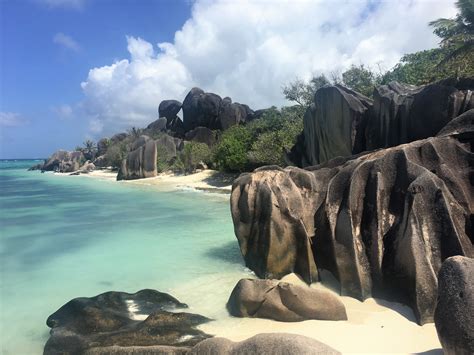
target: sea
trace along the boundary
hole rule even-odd
[[[233,230],[229,204],[229,195],[216,194],[190,190],[168,191],[155,186],[145,186],[81,176],[68,176],[26,170],[30,166],[38,164],[40,160],[1,160],[0,165],[0,337],[1,354],[41,354],[49,335],[49,329],[46,324],[47,317],[73,298],[94,296],[112,290],[133,293],[146,287],[169,293],[190,306],[189,311],[217,320],[229,317],[225,308],[226,301],[232,289],[240,278],[253,276],[249,269],[245,268]]]

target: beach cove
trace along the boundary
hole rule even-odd
[[[49,334],[45,322],[47,317],[70,299],[81,296],[93,296],[110,290],[134,292],[144,288],[150,288],[169,293],[190,306],[189,312],[201,314],[215,320],[199,327],[205,332],[237,341],[245,339],[262,332],[286,332],[305,335],[323,342],[344,353],[353,352],[365,353],[378,352],[414,353],[432,350],[441,351],[434,324],[418,326],[410,308],[399,304],[369,299],[363,302],[347,297],[341,297],[347,309],[349,322],[315,321],[285,323],[262,319],[236,318],[228,315],[225,305],[232,289],[240,278],[255,277],[244,265],[234,233],[229,209],[228,194],[203,192],[193,188],[203,186],[211,173],[206,172],[180,177],[160,177],[128,182],[116,182],[110,174],[98,172],[82,176],[65,176],[61,174],[25,172],[31,161],[2,162],[1,176],[3,189],[1,200],[4,213],[1,218],[3,232],[1,237],[2,269],[2,354],[40,354]],[[194,227],[183,229],[184,223]]]

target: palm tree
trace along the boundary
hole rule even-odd
[[[449,61],[458,57],[467,55],[471,56],[474,55],[474,0],[458,0],[455,4],[459,11],[459,12],[454,19],[441,18],[429,23],[430,26],[434,27],[434,33],[442,39],[440,43],[441,46],[447,49],[448,55],[438,64],[441,65]]]

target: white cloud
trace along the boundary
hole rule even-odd
[[[19,114],[18,113],[8,112],[0,112],[0,126],[3,127],[15,127],[24,125],[28,123],[28,120],[27,120]]]
[[[80,46],[72,37],[60,32],[55,34],[53,38],[53,42],[63,47],[71,50],[77,52],[79,52],[81,48]]]
[[[281,92],[281,86],[296,77],[308,78],[313,74],[341,71],[353,64],[363,63],[375,68],[379,65],[386,69],[391,68],[403,54],[434,47],[438,41],[427,24],[431,20],[455,15],[453,2],[416,0],[376,2],[368,1],[255,1],[199,0],[193,5],[192,16],[176,34],[173,43],[159,43],[156,47],[142,38],[127,37],[130,59],[124,59],[107,66],[91,69],[86,80],[81,84],[86,98],[82,105],[86,114],[90,116],[96,133],[103,126],[108,133],[123,127],[143,126],[155,119],[158,105],[161,100],[172,98],[182,101],[187,91],[194,85],[247,104],[256,109],[286,103]]]
[[[74,114],[74,110],[73,109],[70,105],[65,104],[61,105],[52,107],[52,111],[56,113],[59,118],[63,120],[68,120],[72,118]]]
[[[84,4],[86,0],[35,0],[40,3],[45,5],[51,8],[63,8],[70,9],[79,10],[83,9]]]

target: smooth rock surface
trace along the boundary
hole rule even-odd
[[[193,355],[203,354],[214,355],[226,354],[231,355],[248,355],[252,354],[271,355],[281,355],[296,354],[300,355],[307,354],[340,354],[339,352],[325,344],[313,339],[300,335],[284,333],[262,333],[240,342],[233,342],[224,338],[213,338],[204,340],[192,348],[188,354]]]
[[[126,180],[153,177],[157,175],[157,145],[155,141],[146,136],[141,136],[133,142],[131,148],[133,150],[128,153],[127,158],[123,160],[117,176],[117,180]]]
[[[44,354],[81,354],[92,348],[108,348],[112,354],[121,352],[113,352],[111,347],[153,347],[160,345],[175,346],[192,346],[210,336],[194,328],[198,325],[210,321],[206,317],[188,313],[173,313],[166,310],[188,307],[171,296],[154,290],[142,290],[134,294],[119,292],[109,292],[90,298],[78,298],[71,300],[47,318],[47,324],[51,329],[51,335],[44,348]],[[91,354],[99,351],[91,349]]]
[[[83,153],[79,151],[74,151],[70,152],[62,150],[59,150],[51,155],[45,162],[41,170],[48,171],[55,171],[64,173],[77,171],[80,167],[86,160]]]
[[[469,83],[458,80],[448,80],[446,81],[419,87],[392,82],[378,87],[374,90],[374,109],[367,123],[367,150],[390,147],[434,136],[449,122],[454,118],[474,107],[474,98],[472,90],[474,90],[474,82]],[[457,88],[463,88],[470,85],[470,89],[461,90]]]
[[[208,128],[204,127],[196,127],[196,128],[186,133],[185,138],[186,140],[200,143],[204,143],[208,145],[210,147],[214,145],[217,141],[217,138],[215,132],[214,132]]]
[[[458,256],[453,256],[444,261],[438,275],[438,299],[434,317],[437,332],[445,354],[450,355],[461,355],[474,354],[474,259]]]
[[[437,273],[446,257],[457,255],[474,256],[473,240],[474,188],[473,184],[474,110],[470,110],[449,123],[439,136],[348,158],[340,158],[305,170],[292,167],[284,169],[273,167],[261,168],[250,174],[243,174],[232,184],[231,207],[235,233],[247,266],[260,277],[277,278],[295,271],[308,283],[318,280],[318,267],[331,271],[341,283],[341,294],[363,300],[372,295],[404,302],[411,305],[420,323],[432,322],[437,292]]]
[[[160,118],[163,117],[167,118],[168,122],[170,122],[176,117],[178,113],[181,109],[182,103],[176,100],[163,100],[160,104],[158,109]]]
[[[335,157],[342,156],[348,156],[359,153],[365,150],[365,132],[366,126],[371,110],[372,104],[372,100],[356,92],[339,85],[323,87],[316,92],[314,98],[314,103],[310,105],[304,116],[304,124],[305,160],[309,166],[323,163]]]
[[[347,320],[347,316],[344,304],[340,301],[338,297],[330,292],[311,288],[307,285],[301,286],[275,280],[267,280],[241,279],[237,284],[233,290],[227,304],[227,308],[230,314],[237,317],[247,317],[266,318],[286,322],[293,322],[311,319],[324,320]]]

